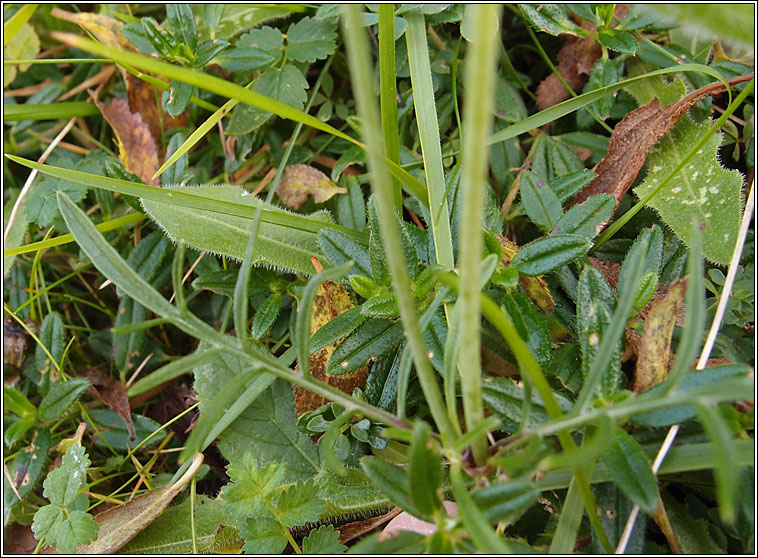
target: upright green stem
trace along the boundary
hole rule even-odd
[[[435,248],[437,263],[448,269],[453,269],[454,261],[445,183],[438,123],[428,48],[426,38],[426,31],[423,14],[414,11],[406,14],[407,26],[406,35],[415,113],[418,126],[424,164],[429,206],[432,221],[429,225],[432,232]]]
[[[352,5],[345,5],[345,30],[349,67],[359,115],[364,123],[363,128],[367,149],[369,168],[373,178],[373,190],[375,194],[382,235],[392,278],[392,284],[397,300],[408,343],[411,348],[417,373],[430,410],[444,441],[449,443],[457,437],[447,416],[435,373],[431,367],[418,318],[403,254],[401,240],[393,205],[392,185],[385,161],[379,129],[379,117],[373,97],[371,85],[372,66],[365,35],[361,24],[359,7]]]
[[[465,70],[466,83],[475,85],[467,88],[466,109],[463,134],[462,175],[463,201],[459,244],[461,317],[459,366],[466,428],[471,429],[484,419],[481,391],[480,318],[480,266],[483,243],[481,230],[483,209],[487,185],[487,160],[489,152],[487,141],[492,129],[492,114],[496,69],[497,48],[499,33],[491,31],[491,20],[499,21],[502,6],[488,4],[469,7],[469,15],[473,16],[474,40],[470,43]],[[483,435],[474,441],[472,447],[476,462],[482,464],[486,460],[487,452],[486,439]]]
[[[397,93],[395,59],[394,12],[394,6],[390,4],[379,4],[379,48],[380,88],[381,92],[380,99],[382,130],[387,158],[400,165],[400,150],[397,107]],[[394,208],[397,213],[402,214],[402,192],[399,181],[392,176]]]

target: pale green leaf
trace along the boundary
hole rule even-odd
[[[318,59],[324,59],[329,55],[333,53],[336,47],[336,25],[330,21],[318,20],[312,17],[306,17],[289,27],[287,31],[287,40],[286,55],[290,58],[303,62],[314,62]]]
[[[37,55],[40,49],[40,41],[31,24],[25,23],[4,47],[4,59],[11,59],[25,60],[34,59]],[[29,68],[30,64],[14,65],[7,65],[3,64],[4,75],[3,79],[4,87],[8,87],[14,80],[18,72],[24,72]]]
[[[322,525],[317,529],[312,530],[308,536],[303,539],[302,548],[304,554],[341,554],[349,548],[339,542],[340,532],[335,530],[333,525]]]
[[[227,470],[232,482],[228,484],[222,489],[221,496],[227,503],[226,510],[229,515],[237,520],[255,516],[265,504],[266,499],[270,497],[274,490],[284,478],[286,470],[283,465],[270,463],[260,467],[252,453],[246,452],[241,460],[230,463]]]
[[[281,554],[287,545],[287,540],[283,532],[283,528],[271,517],[264,516],[248,520],[244,523],[240,525],[240,534],[246,542],[243,548],[244,552],[250,554]]]
[[[319,488],[315,481],[311,480],[304,482],[300,482],[283,487],[282,491],[278,495],[275,505],[280,515],[279,519],[285,526],[290,527],[316,521],[324,508],[323,502],[318,496]]]

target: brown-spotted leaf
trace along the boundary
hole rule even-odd
[[[315,297],[311,317],[311,325],[310,332],[312,336],[316,331],[339,315],[354,307],[352,300],[348,292],[336,282],[326,281],[319,288]],[[368,366],[364,367],[351,374],[333,376],[326,373],[327,363],[340,342],[335,342],[311,354],[309,361],[310,372],[313,377],[329,384],[350,395],[356,387],[362,387],[368,375]],[[298,386],[294,386],[296,414],[301,415],[307,412],[318,408],[328,402],[325,398],[311,393]]]
[[[526,295],[541,309],[545,311],[551,311],[555,307],[553,299],[548,286],[542,276],[528,277],[519,276],[519,283],[522,287]],[[502,250],[502,264],[507,266],[519,251],[519,246],[505,237],[500,235],[496,235],[501,246]]]
[[[130,404],[126,388],[121,382],[99,369],[88,369],[82,375],[88,379],[92,385],[88,389],[89,394],[101,400],[107,406],[119,415],[125,421],[131,442],[136,440],[135,428],[132,420]]]
[[[668,292],[662,301],[654,301],[644,325],[644,330],[637,354],[637,361],[634,379],[634,392],[640,393],[645,391],[665,380],[670,366],[671,354],[671,339],[677,319],[684,306],[687,283],[686,277],[675,282],[669,287]]]
[[[169,485],[155,492],[150,491],[135,498],[123,505],[113,507],[95,516],[95,520],[99,525],[98,538],[88,545],[80,545],[76,554],[114,554],[161,515],[171,502],[182,490],[196,473],[203,461],[203,453],[198,453],[187,471],[175,484]]]
[[[724,84],[717,82],[706,86],[665,107],[661,107],[657,98],[627,114],[617,125],[612,133],[607,154],[594,169],[597,175],[589,184],[575,195],[572,204],[582,203],[592,196],[604,193],[610,194],[616,199],[616,208],[632,184],[645,162],[649,151],[678,120],[703,98],[721,93],[724,89]],[[748,76],[741,76],[728,81],[731,85],[745,81]]]
[[[321,171],[311,166],[303,164],[289,165],[285,170],[277,189],[277,194],[284,205],[292,209],[298,209],[306,202],[308,195],[311,195],[316,203],[324,203],[336,194],[348,192],[345,188],[338,187]]]
[[[116,97],[107,106],[95,99],[95,103],[116,134],[119,147],[120,157],[127,170],[136,174],[148,185],[157,185],[157,179],[152,178],[159,167],[159,158],[157,145],[148,127],[139,113],[132,113],[126,101]]]

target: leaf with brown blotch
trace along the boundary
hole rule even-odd
[[[645,321],[644,330],[637,354],[637,361],[634,379],[634,391],[640,394],[665,380],[670,366],[671,356],[671,339],[678,316],[684,307],[687,284],[687,277],[673,283],[669,288],[666,297],[661,301],[655,301]]]
[[[115,97],[107,106],[95,99],[94,102],[113,129],[117,137],[121,159],[127,169],[136,174],[147,184],[155,186],[159,183],[153,177],[159,166],[159,158],[157,145],[148,127],[139,113],[132,113],[126,101]]]
[[[95,516],[95,520],[99,525],[98,538],[88,545],[80,545],[76,554],[114,554],[161,515],[171,502],[183,489],[197,472],[203,461],[203,453],[198,453],[187,471],[175,484],[169,485],[155,492],[150,491],[135,498],[123,505],[113,507]]]
[[[88,389],[89,394],[101,400],[107,406],[119,415],[125,421],[130,437],[130,441],[136,441],[136,436],[131,414],[131,410],[126,388],[123,383],[110,376],[98,369],[88,369],[82,375],[88,379],[92,385]]]
[[[315,297],[311,317],[311,335],[338,315],[350,310],[354,305],[348,292],[336,282],[326,281],[319,288]],[[368,367],[363,367],[352,374],[337,376],[332,376],[326,373],[326,369],[329,359],[340,342],[335,342],[311,354],[309,361],[310,372],[313,377],[337,388],[350,395],[356,387],[363,387],[368,374]],[[295,386],[295,405],[298,416],[316,409],[329,402],[325,398],[311,393],[303,388]]]
[[[522,287],[526,295],[541,309],[545,311],[550,311],[554,309],[555,305],[548,286],[542,276],[529,277],[519,276],[519,283]],[[496,235],[502,250],[502,264],[507,266],[520,249],[518,245],[505,237],[500,235]]]
[[[597,175],[589,184],[575,195],[572,201],[574,205],[581,203],[595,195],[606,193],[615,197],[617,209],[621,200],[631,186],[645,162],[649,151],[678,120],[703,98],[723,92],[725,88],[722,83],[716,82],[699,89],[672,104],[661,108],[657,98],[629,113],[616,125],[611,137],[607,154],[594,169]],[[728,80],[731,86],[751,78],[753,74]]]
[[[352,522],[343,525],[337,528],[340,534],[339,541],[344,544],[371,531],[377,527],[391,520],[402,512],[402,508],[394,508],[394,509],[379,516]]]
[[[348,192],[345,188],[338,187],[320,170],[305,164],[289,165],[285,170],[277,189],[277,194],[284,205],[292,209],[298,209],[306,202],[308,195],[311,195],[316,203],[324,203],[336,194]]]
[[[580,38],[569,36],[557,55],[558,64],[556,69],[574,91],[580,90],[587,80],[595,64],[602,56],[602,48],[593,37]],[[539,110],[544,110],[568,99],[572,96],[557,75],[552,73],[538,85],[536,103]],[[617,19],[622,20],[627,16],[630,10],[630,6],[622,4],[617,4],[614,14]],[[586,21],[581,21],[582,28],[592,31],[596,31],[596,25]]]

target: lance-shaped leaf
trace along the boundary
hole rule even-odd
[[[432,515],[442,508],[442,500],[439,493],[442,477],[442,466],[437,446],[430,437],[431,429],[427,423],[419,422],[414,429],[409,457],[408,478],[412,489],[410,493],[412,499],[418,510],[427,515]]]
[[[532,221],[545,232],[549,231],[561,217],[562,209],[560,201],[552,189],[548,186],[544,180],[534,173],[530,171],[524,171],[521,178],[520,186],[522,205],[527,214]]]
[[[533,276],[546,274],[567,264],[576,258],[585,254],[589,250],[590,241],[582,236],[563,234],[544,237],[534,241],[522,247],[511,261],[512,265],[517,267],[520,275]]]
[[[88,380],[81,378],[75,378],[65,382],[58,382],[52,383],[49,390],[40,404],[39,412],[40,416],[43,420],[51,420],[58,417],[77,401],[80,396],[84,393],[90,385]]]
[[[172,240],[203,250],[239,259],[243,259],[248,236],[252,228],[252,219],[238,217],[143,199],[143,208],[164,230]],[[312,258],[321,256],[316,234],[261,222],[252,262],[295,271],[308,275],[313,274]],[[193,193],[244,205],[254,208],[264,203],[240,188],[228,186],[216,186],[207,185],[194,187],[179,186],[162,189],[172,191],[189,191]],[[319,212],[311,216],[326,223],[331,223],[331,218],[326,212]],[[266,205],[269,210],[286,212]]]
[[[369,360],[377,360],[399,345],[403,337],[402,323],[394,323],[385,319],[377,318],[366,322],[341,343],[331,356],[326,370],[327,374],[337,376],[351,373],[368,364]]]
[[[615,429],[615,440],[603,455],[602,459],[618,486],[626,496],[647,513],[654,513],[658,503],[658,490],[656,478],[652,471],[651,463],[638,442],[622,429]]]

